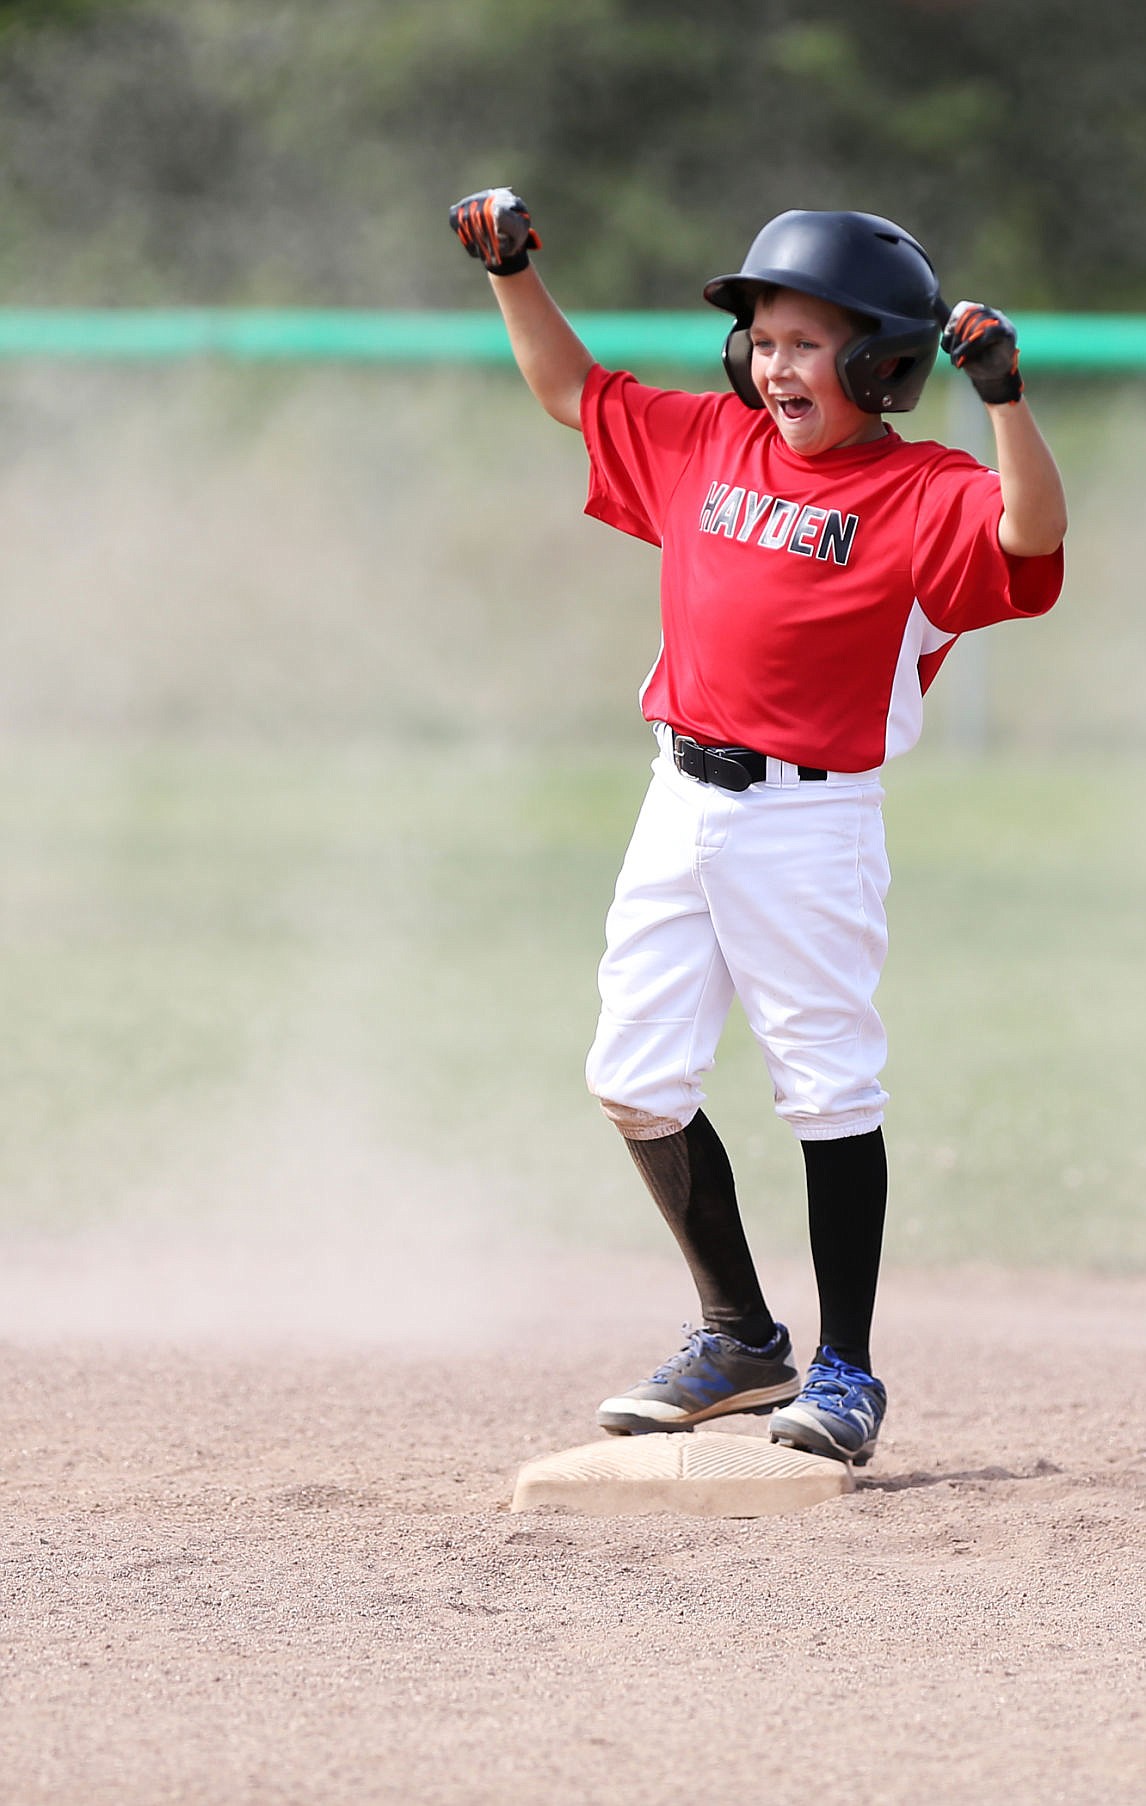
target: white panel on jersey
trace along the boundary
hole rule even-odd
[[[664,655],[664,640],[662,635],[660,641],[657,656],[640,686],[638,693],[638,707],[643,710],[644,697],[662,659]]]
[[[934,627],[916,600],[907,621],[896,668],[886,726],[885,758],[891,758],[909,750],[919,740],[923,722],[923,698],[919,680],[918,665],[921,656],[935,652],[951,642],[957,636]]]

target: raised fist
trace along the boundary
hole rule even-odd
[[[956,367],[965,370],[982,400],[989,405],[1018,402],[1023,392],[1023,383],[1018,367],[1019,358],[1016,327],[1004,314],[981,303],[961,301],[952,310],[939,343]]]
[[[529,251],[539,249],[541,244],[524,203],[511,189],[503,186],[484,190],[463,199],[450,208],[450,223],[467,252],[482,263],[490,274],[500,277],[518,273],[529,264]]]

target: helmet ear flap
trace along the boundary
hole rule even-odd
[[[750,408],[761,409],[765,406],[763,398],[752,379],[751,372],[752,347],[749,324],[738,323],[727,336],[722,353],[723,364],[731,386],[740,399]]]
[[[837,359],[837,368],[843,390],[855,404],[867,413],[907,412],[915,407],[936,358],[939,333],[937,326],[922,332],[918,329],[900,333],[873,334],[854,340],[843,348]]]

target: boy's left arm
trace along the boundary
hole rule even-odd
[[[1000,547],[1015,557],[1043,556],[1056,552],[1068,528],[1064,488],[1055,460],[1023,396],[1016,331],[1008,317],[979,303],[961,302],[951,311],[941,342],[957,367],[966,371],[987,408],[995,438],[1003,504],[998,533]]]
[[[1016,403],[991,406],[987,410],[994,430],[1004,509],[998,527],[999,544],[1005,553],[1019,557],[1053,554],[1063,542],[1067,527],[1067,509],[1062,480],[1053,456],[1025,400]]]

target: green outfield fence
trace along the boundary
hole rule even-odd
[[[511,360],[505,329],[497,313],[271,309],[79,309],[0,309],[0,359],[169,360],[208,356],[243,361],[293,361],[498,364]],[[727,322],[714,314],[666,311],[573,313],[571,322],[601,362],[616,368],[652,363],[710,367],[718,357]],[[1025,368],[1083,372],[1146,370],[1146,315],[1030,313],[1017,315]]]

